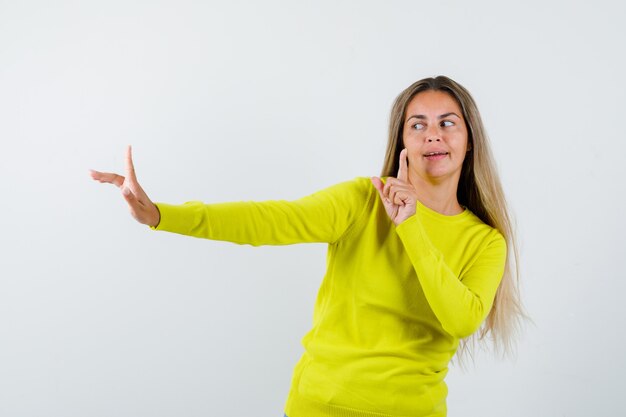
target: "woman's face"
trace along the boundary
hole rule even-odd
[[[429,182],[440,183],[447,180],[459,181],[462,165],[468,150],[468,133],[461,109],[454,98],[446,92],[433,90],[429,90],[416,94],[408,104],[404,121],[403,136],[404,145],[408,152],[409,180],[416,186],[418,178]]]

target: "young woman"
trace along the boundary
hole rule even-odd
[[[361,177],[337,184],[295,201],[240,202],[209,204],[191,201],[182,205],[154,204],[139,185],[134,172],[130,147],[127,151],[126,176],[92,171],[93,179],[119,186],[136,220],[154,229],[242,244],[277,245],[307,242],[328,242],[327,271],[315,305],[313,327],[302,340],[305,352],[296,366],[284,413],[290,417],[346,416],[353,417],[446,416],[447,387],[444,381],[449,363],[459,346],[489,334],[499,347],[509,348],[512,333],[523,314],[519,301],[516,268],[511,267],[516,256],[514,238],[506,204],[476,104],[466,89],[445,76],[420,80],[402,92],[393,104],[385,163],[381,177]]]

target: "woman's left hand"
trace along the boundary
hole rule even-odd
[[[392,177],[388,177],[385,183],[378,177],[372,177],[371,180],[378,192],[387,213],[396,226],[408,218],[415,214],[418,199],[414,187],[409,183],[408,175],[407,150],[403,149],[400,154],[397,178]]]

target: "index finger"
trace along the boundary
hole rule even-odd
[[[131,145],[127,145],[126,156],[126,171],[127,177],[132,183],[136,183],[137,181],[134,166],[132,159],[132,152]]]
[[[407,156],[408,152],[406,148],[405,148],[401,151],[399,159],[399,169],[397,174],[397,178],[403,181],[408,181],[408,167]]]

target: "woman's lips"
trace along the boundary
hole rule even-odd
[[[448,156],[448,153],[437,153],[435,154],[428,154],[423,156],[428,160],[433,161],[434,161],[443,159]]]

